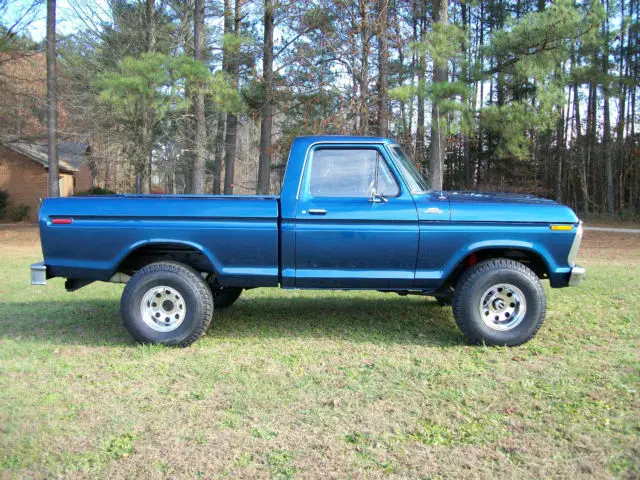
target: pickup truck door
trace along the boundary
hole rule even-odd
[[[336,144],[317,144],[308,152],[298,195],[295,222],[295,286],[299,288],[330,288],[405,289],[413,287],[419,240],[419,232],[417,210],[411,194],[403,183],[382,144],[367,144],[355,147]]]

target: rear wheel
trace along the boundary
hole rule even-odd
[[[489,345],[516,346],[529,341],[537,332],[544,321],[546,310],[546,296],[540,281],[534,272],[521,263],[508,259],[490,259],[475,265],[465,272],[458,282],[453,298],[453,311],[457,324],[469,341]]]
[[[158,262],[146,266],[134,274],[126,285],[121,298],[121,314],[124,325],[134,338],[141,343],[153,343],[174,346],[188,346],[199,338],[206,330],[211,320],[213,311],[213,301],[211,292],[207,284],[197,272],[189,266],[176,262]]]

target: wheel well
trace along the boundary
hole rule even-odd
[[[478,262],[493,258],[507,258],[521,263],[527,266],[541,279],[549,278],[549,271],[547,265],[541,256],[537,253],[530,250],[514,248],[492,248],[488,249],[484,249],[472,252],[463,258],[456,266],[447,279],[446,284],[451,285],[455,285],[462,274],[469,268]]]
[[[215,270],[209,258],[201,251],[194,247],[188,245],[171,243],[160,243],[156,244],[149,244],[141,246],[129,253],[125,259],[118,266],[117,271],[130,275],[149,264],[161,261],[176,261],[190,266],[198,271],[215,273]]]

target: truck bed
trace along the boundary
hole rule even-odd
[[[278,234],[279,196],[169,195],[114,195],[109,196],[75,197],[61,199],[51,198],[45,200],[40,211],[41,240],[48,276],[93,280],[109,280],[127,260],[133,252],[153,252],[168,244],[179,245],[187,252],[197,249],[204,254],[203,262],[209,262],[221,284],[237,286],[276,286],[278,282]]]

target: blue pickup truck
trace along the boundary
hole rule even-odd
[[[45,284],[48,278],[65,277],[67,290],[74,291],[97,280],[126,283],[121,300],[121,314],[124,325],[137,341],[180,346],[190,345],[206,331],[215,309],[232,305],[244,289],[279,286],[286,289],[364,289],[435,297],[442,304],[451,304],[456,322],[469,342],[513,346],[529,341],[544,323],[546,298],[540,279],[548,279],[552,287],[574,286],[584,280],[585,270],[575,264],[583,226],[571,209],[549,200],[523,195],[434,191],[397,144],[387,138],[318,136],[297,138],[292,146],[280,196],[121,195],[46,199],[42,205],[39,220],[44,261],[31,266],[32,284]]]

